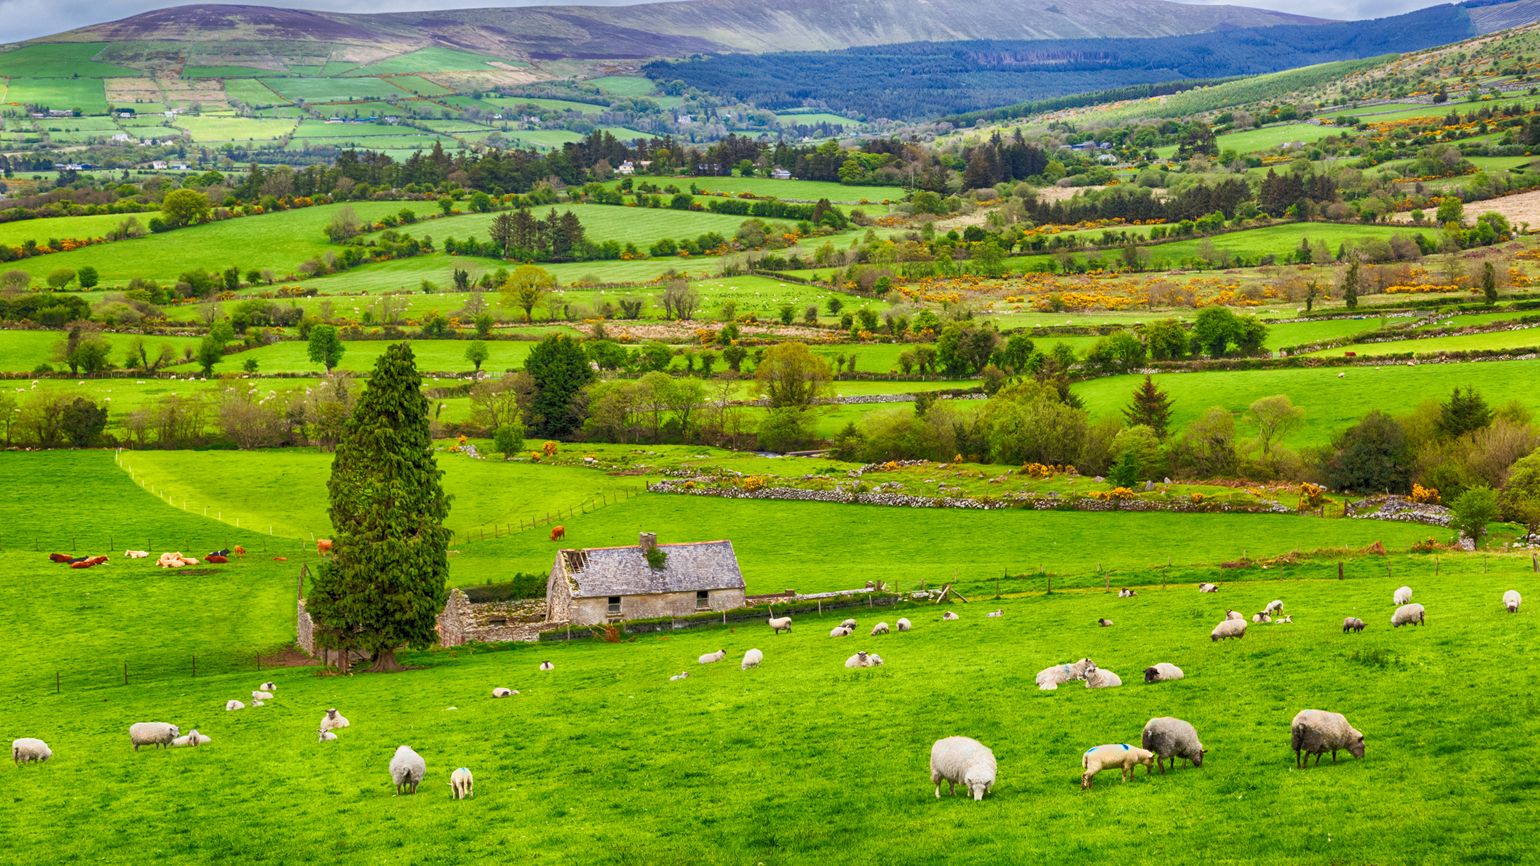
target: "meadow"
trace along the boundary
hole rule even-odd
[[[1485,333],[1464,334],[1429,338],[1353,344],[1327,349],[1311,354],[1328,357],[1339,357],[1349,352],[1364,356],[1407,354],[1421,355],[1445,352],[1480,350],[1497,350],[1518,351],[1540,349],[1540,331],[1533,327],[1523,329]]]
[[[1410,236],[1431,230],[1405,226],[1393,226],[1306,222],[1276,225],[1230,232],[1204,238],[1194,238],[1164,242],[1142,247],[1148,255],[1148,266],[1154,270],[1181,267],[1200,260],[1204,249],[1209,246],[1217,253],[1224,253],[1254,261],[1264,256],[1285,260],[1298,249],[1302,241],[1326,243],[1333,250],[1344,244],[1351,245],[1372,239],[1387,240],[1398,235]],[[1044,270],[1055,264],[1053,254],[1008,257],[1005,261],[1013,272]],[[1073,254],[1075,259],[1086,262],[1100,261],[1108,267],[1117,267],[1120,263],[1121,250],[1105,250],[1098,252],[1082,252]]]
[[[746,217],[659,208],[641,208],[594,204],[573,205],[533,208],[531,213],[542,219],[553,208],[559,215],[571,211],[583,223],[585,239],[596,242],[611,240],[636,244],[644,250],[654,241],[663,238],[676,239],[693,238],[708,232],[716,232],[730,238]],[[406,232],[418,236],[428,234],[440,241],[445,238],[488,240],[488,227],[498,214],[464,214],[408,228]],[[772,228],[789,231],[794,225],[783,221],[767,221]]]

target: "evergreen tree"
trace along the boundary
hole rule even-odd
[[[1456,386],[1449,401],[1440,404],[1440,412],[1436,422],[1436,428],[1442,436],[1452,439],[1484,428],[1490,424],[1493,418],[1493,412],[1479,392],[1472,388],[1461,389]]]
[[[1129,427],[1141,425],[1148,427],[1160,439],[1166,439],[1171,410],[1172,402],[1166,393],[1155,386],[1151,377],[1146,375],[1143,382],[1133,394],[1133,403],[1123,411]]]
[[[447,552],[450,532],[442,525],[450,509],[433,453],[427,403],[409,343],[396,343],[379,358],[337,446],[329,481],[330,515],[334,530],[332,559],[318,570],[307,603],[321,644],[334,649],[346,651],[360,650],[372,655],[374,671],[400,670],[394,653],[401,647],[424,648],[436,640],[435,622],[446,600]]]
[[[560,436],[570,433],[582,425],[584,412],[578,402],[585,388],[593,379],[595,375],[581,346],[575,339],[565,335],[552,335],[535,346],[525,364],[525,368],[534,381],[535,393],[530,407],[534,429],[543,435]]]
[[[1346,307],[1351,310],[1358,307],[1359,273],[1359,263],[1355,258],[1349,265],[1343,281],[1342,292]]]
[[[1498,299],[1497,283],[1495,267],[1491,261],[1483,263],[1482,267],[1481,284],[1485,300],[1488,305],[1494,305]]]

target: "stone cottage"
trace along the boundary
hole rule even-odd
[[[643,532],[637,546],[561,550],[556,554],[547,587],[547,619],[551,622],[569,622],[574,625],[593,625],[622,620],[675,616],[739,608],[745,605],[745,584],[730,540],[658,545],[655,534]]]

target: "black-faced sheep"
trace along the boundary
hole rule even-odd
[[[945,611],[942,617],[943,621],[955,621],[960,618],[958,614],[953,611]]]
[[[905,618],[901,618],[896,621],[895,625],[898,632],[908,632],[911,628],[911,623],[909,619]]]
[[[1338,750],[1346,750],[1360,760],[1364,754],[1364,735],[1351,726],[1342,714],[1311,709],[1306,709],[1297,714],[1291,723],[1291,748],[1296,752],[1296,768],[1307,767],[1309,755],[1314,755],[1318,767],[1321,754],[1330,751],[1335,764]]]
[[[1115,624],[1112,620],[1104,618],[1100,618],[1096,621],[1099,627],[1111,627]]]
[[[931,780],[935,786],[935,797],[940,798],[940,786],[943,781],[947,782],[950,795],[955,796],[955,785],[962,784],[975,801],[980,801],[995,783],[997,771],[996,759],[990,749],[972,738],[954,736],[939,740],[933,745],[930,758]]]
[[[720,649],[712,653],[704,654],[698,657],[698,664],[704,665],[718,662],[724,660],[726,656],[725,650]]]
[[[1362,632],[1365,626],[1364,620],[1354,617],[1345,617],[1342,629],[1343,633],[1354,632]]]
[[[1219,590],[1219,586],[1212,583],[1200,583],[1199,587],[1199,591],[1205,593],[1217,593]]]
[[[1145,669],[1144,674],[1146,684],[1184,679],[1184,672],[1176,665],[1162,662]]]
[[[1118,597],[1133,597],[1137,595],[1136,590],[1124,588],[1119,590]]]

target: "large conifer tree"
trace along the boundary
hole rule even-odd
[[[361,650],[372,654],[375,671],[400,670],[394,654],[401,647],[425,648],[436,639],[435,621],[445,602],[449,531],[442,525],[450,507],[432,450],[427,403],[409,344],[391,345],[378,360],[337,447],[328,486],[334,537],[333,558],[319,570],[307,603],[322,643],[339,650]]]
[[[1150,428],[1158,438],[1164,440],[1167,434],[1172,402],[1164,391],[1155,386],[1151,377],[1146,375],[1140,387],[1134,391],[1132,404],[1123,411],[1129,426],[1142,425]]]

